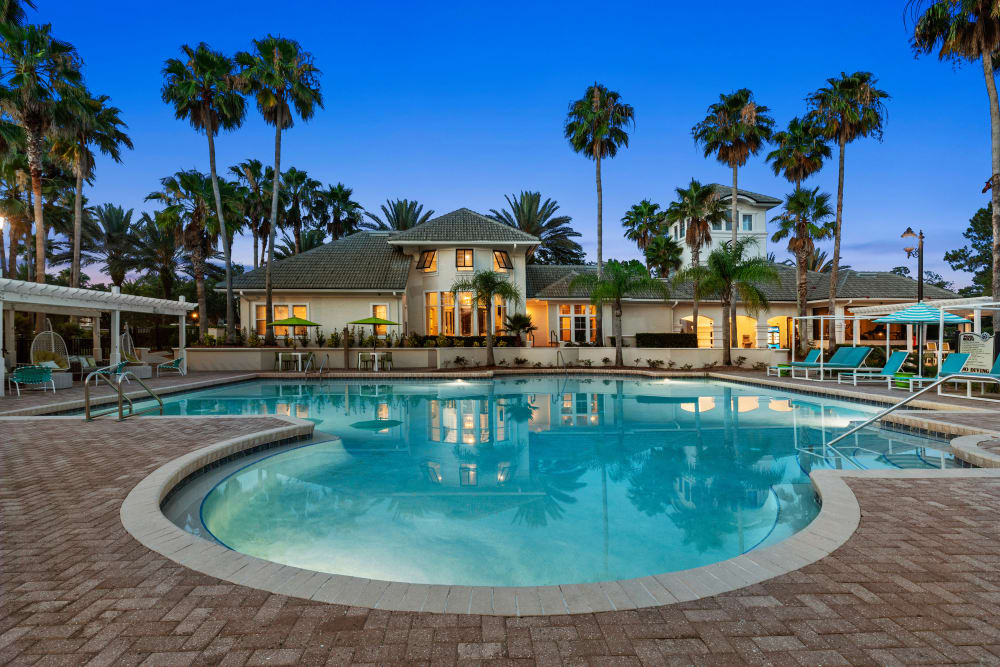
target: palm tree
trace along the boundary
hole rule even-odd
[[[288,208],[285,215],[285,225],[292,227],[295,254],[303,253],[302,240],[302,229],[304,218],[303,210],[311,202],[313,194],[321,186],[320,182],[309,177],[305,171],[290,167],[282,176],[282,183],[288,199]]]
[[[120,117],[121,110],[109,104],[111,98],[105,95],[94,96],[81,85],[68,91],[74,102],[73,112],[64,125],[57,130],[58,138],[53,147],[53,152],[59,154],[72,168],[75,179],[75,189],[70,287],[80,287],[81,239],[83,223],[83,182],[92,178],[94,169],[94,156],[92,146],[116,162],[121,164],[121,147],[133,149],[133,143],[124,130],[128,127]]]
[[[152,215],[144,212],[136,227],[137,242],[134,251],[136,266],[144,268],[158,277],[164,299],[173,300],[174,288],[176,277],[181,265],[181,256],[174,227],[175,219],[165,215],[162,211],[154,211]]]
[[[274,256],[276,260],[282,260],[297,254],[303,253],[321,246],[326,242],[325,234],[325,230],[321,229],[308,229],[302,235],[297,248],[295,239],[283,233],[281,241],[275,248]]]
[[[205,277],[208,265],[208,259],[213,253],[220,231],[219,222],[210,203],[214,197],[214,187],[210,178],[196,170],[187,170],[161,179],[161,190],[147,195],[146,200],[165,204],[162,215],[156,222],[164,227],[173,229],[180,244],[190,258],[195,282],[199,313],[199,338],[203,341],[207,333],[208,317],[205,284]]]
[[[164,82],[161,95],[164,102],[173,106],[177,120],[187,120],[196,131],[205,133],[208,141],[210,175],[213,189],[216,213],[220,226],[226,270],[226,340],[230,343],[234,342],[235,328],[234,305],[232,289],[232,267],[231,246],[218,181],[214,138],[222,130],[236,129],[242,124],[246,113],[245,100],[237,89],[235,65],[231,59],[202,42],[194,49],[187,45],[181,46],[185,59],[169,58],[163,68]]]
[[[8,220],[10,244],[6,271],[8,277],[13,278],[17,273],[16,261],[20,239],[27,236],[31,228],[31,207],[29,201],[30,181],[26,160],[22,154],[13,152],[0,155],[0,214]]]
[[[33,0],[0,0],[0,23],[20,25],[26,20],[25,6],[36,10],[36,6]]]
[[[677,199],[668,206],[666,217],[668,224],[680,224],[687,245],[691,251],[691,267],[700,267],[700,249],[710,244],[712,240],[711,231],[713,226],[722,222],[726,216],[725,208],[718,194],[711,185],[703,185],[693,177],[687,188],[675,188]],[[700,302],[697,271],[694,276],[693,295],[693,324],[697,336],[699,317],[699,300]]]
[[[0,66],[17,73],[9,81],[10,88],[0,87],[0,107],[23,128],[25,139],[25,151],[31,180],[35,231],[35,282],[45,283],[45,260],[46,232],[43,215],[42,168],[45,136],[53,125],[59,125],[72,114],[65,99],[66,91],[81,83],[76,51],[69,43],[52,38],[50,25],[30,25],[0,24]],[[39,316],[35,323],[41,325]]]
[[[622,218],[621,221],[626,230],[625,238],[635,242],[641,251],[645,251],[653,238],[662,235],[665,219],[665,211],[661,210],[659,204],[653,203],[649,199],[645,199],[630,208]]]
[[[139,242],[132,219],[133,209],[126,210],[119,206],[104,204],[93,209],[93,215],[85,229],[81,246],[81,262],[86,265],[99,264],[115,286],[121,287],[128,272],[138,267],[134,251]]]
[[[775,175],[782,175],[798,189],[802,181],[821,169],[824,160],[830,158],[832,153],[820,128],[813,117],[807,115],[804,119],[794,118],[789,122],[787,130],[775,133],[772,138],[777,147],[767,155],[766,159],[770,164]]]
[[[832,210],[829,204],[830,194],[820,193],[818,187],[812,190],[797,188],[790,194],[786,196],[784,211],[771,220],[778,223],[778,228],[770,239],[775,242],[788,238],[788,251],[794,255],[796,262],[797,294],[796,296],[798,316],[803,319],[806,315],[807,293],[807,266],[809,258],[815,251],[815,241],[828,238],[833,234],[829,219],[832,214]],[[798,344],[800,353],[805,354],[808,344],[808,329],[805,325],[805,320],[801,320],[799,326]]]
[[[582,273],[573,278],[570,284],[570,289],[582,288],[588,291],[593,304],[608,302],[612,305],[613,321],[613,332],[616,350],[615,366],[623,366],[622,315],[622,300],[631,296],[654,294],[665,299],[669,297],[669,289],[663,281],[652,277],[642,263],[637,260],[622,261],[610,260],[606,265],[603,275],[595,272]]]
[[[846,144],[860,137],[872,136],[881,141],[886,115],[885,101],[890,95],[876,87],[877,80],[872,73],[859,71],[849,75],[842,73],[840,78],[827,78],[828,86],[819,89],[807,97],[812,116],[822,129],[824,136],[837,142],[839,148],[838,161],[838,184],[832,260],[829,293],[829,312],[834,314],[835,308],[842,225],[845,151]]]
[[[671,273],[679,270],[682,265],[683,248],[675,239],[666,235],[661,235],[652,238],[644,252],[647,267],[660,278],[668,278]]]
[[[253,52],[241,52],[236,55],[236,61],[242,69],[240,75],[242,83],[254,94],[258,108],[267,123],[275,127],[275,155],[273,168],[271,209],[268,242],[268,259],[265,274],[266,306],[266,319],[273,322],[272,294],[272,273],[274,238],[278,211],[281,141],[281,131],[293,126],[293,107],[303,121],[310,120],[317,106],[322,108],[322,98],[319,87],[319,71],[313,63],[312,55],[302,49],[297,41],[269,35],[263,39],[253,41]],[[266,329],[265,341],[269,344],[274,344],[273,326]]]
[[[1000,102],[997,91],[995,70],[1000,43],[1000,11],[995,0],[910,0],[909,4],[914,20],[914,28],[911,44],[916,54],[928,54],[937,48],[939,60],[981,62],[989,102],[991,133],[991,176],[987,183],[991,188],[993,245],[992,250],[992,280],[994,300],[1000,300]]]
[[[423,213],[423,206],[415,200],[399,199],[393,200],[387,199],[386,203],[381,206],[382,216],[365,211],[364,214],[371,220],[362,224],[365,228],[375,230],[382,230],[403,231],[412,228],[429,220],[434,214],[433,209]]]
[[[493,349],[494,319],[494,300],[498,297],[505,302],[512,302],[516,305],[520,303],[522,297],[518,287],[501,274],[490,270],[477,271],[471,278],[465,278],[456,280],[451,287],[451,292],[472,292],[476,303],[485,304],[487,312],[486,353],[486,366],[494,366],[495,362]]]
[[[725,164],[732,169],[731,203],[731,241],[736,242],[739,222],[737,218],[738,169],[745,165],[751,155],[756,155],[772,136],[774,121],[768,114],[769,108],[755,103],[752,91],[744,88],[727,95],[721,93],[718,102],[709,106],[706,117],[691,129],[695,142],[702,146],[705,158],[714,154],[718,162]],[[735,332],[736,314],[735,307],[731,314],[732,328]]]
[[[701,294],[717,296],[723,304],[723,310],[727,312],[734,294],[738,295],[749,315],[753,318],[770,307],[766,293],[761,288],[761,284],[777,284],[780,280],[778,272],[765,257],[747,255],[747,249],[757,243],[755,238],[744,238],[734,242],[728,241],[710,253],[705,266],[689,268],[681,274],[682,279],[697,280]],[[731,366],[731,350],[728,344],[723,346],[723,365]],[[724,341],[730,341],[729,320],[724,317],[722,336]]]
[[[506,316],[503,325],[504,330],[511,334],[516,336],[518,346],[523,346],[522,334],[534,332],[538,328],[533,323],[530,315],[526,313],[515,312]]]
[[[581,99],[571,102],[564,127],[564,133],[574,151],[595,161],[597,198],[597,266],[599,276],[603,271],[603,196],[601,170],[601,159],[615,157],[620,147],[627,148],[629,139],[628,128],[634,127],[634,110],[632,106],[621,102],[621,95],[595,82],[593,86],[589,86]],[[597,310],[597,340],[603,344],[603,306],[599,302]]]
[[[530,264],[583,264],[584,254],[582,247],[573,239],[582,235],[570,228],[571,216],[555,215],[559,208],[558,202],[548,198],[542,203],[540,192],[532,191],[523,191],[518,195],[505,195],[509,209],[490,209],[491,217],[540,239],[540,244],[529,251],[525,260]]]
[[[320,223],[326,226],[326,229],[332,240],[337,240],[355,232],[362,222],[364,210],[360,204],[352,200],[353,190],[342,183],[335,185],[329,185],[326,190],[319,190],[317,199],[323,210],[320,215]]]
[[[241,193],[241,206],[243,217],[252,234],[254,254],[253,265],[255,270],[263,260],[260,256],[259,245],[262,236],[266,247],[267,243],[267,204],[265,190],[264,176],[262,163],[255,159],[249,159],[230,168],[229,172],[236,177],[239,183],[245,191]]]
[[[832,260],[824,250],[817,249],[807,258],[806,269],[809,271],[824,273],[830,273],[832,270]],[[850,265],[840,265],[839,269],[844,270],[851,269]]]

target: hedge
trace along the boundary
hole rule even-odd
[[[643,348],[694,348],[698,347],[696,334],[692,333],[636,333],[636,347]]]

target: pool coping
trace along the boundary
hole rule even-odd
[[[314,424],[298,418],[268,416],[285,421],[287,425],[214,443],[163,464],[131,489],[120,509],[121,522],[127,531],[144,546],[185,567],[228,582],[274,593],[322,602],[397,611],[523,616],[555,615],[638,609],[700,599],[732,591],[801,569],[833,553],[853,535],[861,520],[861,506],[845,480],[852,478],[1000,477],[1000,469],[815,471],[809,476],[822,504],[818,516],[802,530],[780,542],[716,563],[686,570],[623,580],[547,586],[499,587],[417,584],[324,573],[285,565],[236,552],[207,539],[190,534],[170,521],[161,511],[162,502],[180,482],[217,462],[265,445],[311,436]]]

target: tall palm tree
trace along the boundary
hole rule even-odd
[[[645,199],[631,207],[621,219],[622,224],[626,231],[625,238],[635,242],[641,251],[645,251],[653,238],[663,235],[665,220],[665,211],[661,210],[659,204],[654,203],[647,199]]]
[[[99,264],[102,270],[108,275],[115,286],[121,287],[128,272],[138,267],[134,251],[139,242],[132,219],[133,210],[110,204],[93,208],[93,215],[88,221],[81,245],[81,262],[86,265]]]
[[[819,249],[815,249],[813,253],[807,258],[806,269],[809,271],[824,273],[830,273],[832,270],[832,258],[823,250]],[[850,265],[840,265],[839,269],[844,270],[851,269]]]
[[[326,242],[325,234],[325,230],[321,229],[307,229],[301,236],[297,250],[295,239],[283,233],[281,241],[276,247],[274,255],[276,260],[282,260],[297,254],[309,251],[321,246]]]
[[[400,199],[392,200],[387,199],[386,203],[381,206],[382,217],[367,211],[363,212],[370,220],[362,224],[366,229],[401,231],[410,229],[429,220],[434,215],[434,210],[429,210],[424,214],[423,206],[415,200]]]
[[[669,289],[663,281],[652,277],[642,263],[637,260],[623,261],[611,260],[606,264],[604,273],[589,272],[578,274],[570,283],[570,289],[582,288],[588,291],[592,303],[609,302],[612,307],[613,319],[612,323],[616,349],[615,366],[623,366],[622,315],[622,300],[631,296],[652,294],[665,299],[669,297]]]
[[[782,175],[798,189],[802,181],[822,169],[824,159],[829,159],[832,153],[822,130],[817,124],[815,118],[807,116],[803,119],[796,117],[791,119],[786,130],[775,133],[772,138],[776,148],[767,155],[766,159],[770,164],[775,175]]]
[[[523,191],[518,195],[504,195],[509,208],[501,210],[490,209],[491,216],[495,219],[539,238],[541,243],[529,251],[526,260],[528,264],[582,264],[584,260],[583,248],[573,239],[582,236],[570,227],[572,217],[556,214],[559,209],[558,203],[548,197],[543,203],[540,193],[535,191]]]
[[[166,61],[163,70],[164,80],[161,95],[164,102],[173,106],[177,120],[187,120],[196,131],[205,133],[208,141],[210,175],[213,191],[216,215],[219,221],[226,269],[226,340],[230,343],[234,342],[235,330],[234,303],[232,289],[232,264],[231,247],[218,180],[215,150],[215,137],[220,131],[237,129],[242,123],[246,113],[245,100],[237,88],[235,65],[233,60],[202,42],[195,48],[182,44],[183,59],[171,58]]]
[[[262,163],[255,159],[249,159],[230,168],[229,172],[236,178],[245,191],[241,193],[241,209],[244,219],[252,234],[254,251],[253,266],[256,270],[262,261],[259,244],[263,236],[265,249],[267,245],[267,211],[269,199],[265,193],[264,173]]]
[[[25,8],[37,9],[34,0],[0,0],[0,23],[20,25],[27,19]]]
[[[726,310],[734,294],[738,295],[748,314],[753,318],[769,308],[769,300],[761,286],[767,284],[777,284],[780,280],[778,272],[765,257],[747,255],[747,249],[756,244],[756,238],[744,238],[734,242],[728,241],[710,253],[705,266],[691,267],[681,274],[683,278],[697,280],[702,294],[717,296]],[[723,365],[731,366],[731,350],[729,345],[723,345]],[[722,337],[724,341],[730,340],[729,319],[724,317]]]
[[[494,300],[498,297],[505,302],[512,302],[516,305],[520,304],[522,297],[519,288],[502,274],[489,270],[478,271],[471,277],[456,280],[451,287],[451,292],[472,292],[476,303],[486,304],[487,316],[486,349],[486,366],[490,367],[495,365],[493,336],[494,332]]]
[[[155,211],[151,214],[143,213],[136,227],[137,241],[134,252],[136,265],[157,276],[162,290],[162,298],[173,301],[176,278],[181,266],[181,254],[177,242],[177,236],[174,227],[176,220],[159,211]]]
[[[45,283],[45,252],[46,230],[43,216],[42,171],[44,140],[53,125],[59,125],[71,115],[68,102],[65,98],[66,91],[80,84],[82,79],[75,49],[68,43],[52,38],[50,25],[30,25],[0,24],[0,68],[7,68],[17,74],[9,79],[9,88],[0,88],[0,106],[23,129],[25,137],[25,151],[31,178],[35,232],[35,282]],[[36,325],[41,325],[40,318],[36,318]]]
[[[849,75],[842,73],[840,78],[827,78],[827,85],[807,96],[810,113],[820,126],[826,137],[837,142],[839,148],[838,161],[838,184],[829,293],[829,313],[835,313],[835,309],[842,226],[845,152],[846,145],[858,138],[872,136],[881,141],[886,115],[885,102],[890,95],[876,87],[877,80],[872,73],[859,71]]]
[[[162,215],[156,222],[164,227],[173,229],[179,243],[190,258],[195,282],[199,313],[199,333],[201,341],[206,337],[208,321],[205,279],[209,258],[213,252],[220,233],[219,221],[213,210],[214,188],[210,178],[196,170],[187,170],[161,179],[161,190],[148,194],[146,200],[165,204]]]
[[[309,177],[307,173],[294,167],[290,167],[282,176],[281,181],[288,199],[288,206],[285,216],[285,225],[292,227],[295,253],[303,252],[302,241],[302,230],[304,219],[309,214],[305,212],[313,197],[313,193],[321,187],[321,183]]]
[[[682,266],[683,248],[675,239],[666,235],[661,235],[652,238],[644,250],[644,254],[647,266],[651,271],[655,271],[656,275],[661,278],[668,278],[672,272],[678,271]]]
[[[797,291],[796,296],[798,317],[802,318],[806,316],[807,293],[807,266],[809,258],[815,251],[815,241],[828,238],[832,235],[830,197],[829,193],[820,193],[818,187],[812,190],[797,188],[786,196],[783,212],[771,220],[779,225],[770,239],[775,242],[788,238],[788,250],[795,256],[796,264]],[[805,320],[800,320],[798,332],[798,344],[800,353],[805,354],[808,344],[808,328],[805,324]]]
[[[939,60],[981,62],[989,104],[991,133],[991,176],[987,184],[991,187],[993,244],[992,249],[992,280],[994,300],[1000,300],[1000,102],[997,91],[995,69],[1000,48],[1000,11],[995,0],[910,0],[909,7],[915,20],[911,45],[916,54],[928,54],[937,49]]]
[[[22,154],[13,152],[0,155],[0,214],[8,220],[10,245],[6,271],[8,277],[12,278],[18,273],[16,263],[20,239],[27,236],[31,228],[31,206],[29,202],[30,180],[26,160]]]
[[[530,314],[518,312],[515,312],[506,316],[503,325],[504,330],[510,334],[516,336],[518,346],[523,346],[522,334],[530,333],[536,331],[537,327],[533,322]]]
[[[361,224],[365,209],[358,203],[352,200],[353,190],[342,183],[336,185],[330,185],[324,190],[318,191],[317,202],[322,208],[319,217],[320,223],[325,226],[331,240],[337,240],[355,232]]]
[[[737,218],[738,178],[738,169],[745,165],[751,155],[756,155],[772,137],[774,121],[768,114],[769,108],[755,102],[752,91],[744,88],[729,94],[720,94],[718,102],[709,106],[706,117],[692,128],[692,133],[696,143],[702,146],[705,158],[713,154],[719,162],[732,168],[731,203],[731,241],[736,242],[739,222]],[[736,313],[735,307],[731,312],[732,330],[735,331]]]
[[[121,163],[121,147],[132,149],[134,144],[124,130],[128,127],[121,118],[121,110],[109,104],[111,98],[105,95],[94,96],[82,85],[68,91],[74,102],[73,111],[64,125],[57,130],[58,137],[52,149],[71,166],[75,179],[75,188],[70,287],[79,287],[81,270],[81,239],[83,223],[83,182],[93,177],[94,165],[94,148],[117,163]]]
[[[281,139],[282,130],[292,128],[295,112],[305,122],[314,115],[317,106],[322,108],[322,98],[319,86],[319,71],[314,64],[311,54],[303,50],[297,41],[269,35],[262,40],[254,40],[252,52],[241,52],[236,55],[236,61],[241,68],[241,81],[255,97],[258,109],[267,123],[275,127],[275,155],[273,168],[270,225],[268,239],[268,259],[265,273],[266,315],[268,323],[273,321],[272,295],[272,275],[274,236],[278,216]],[[266,328],[265,340],[269,345],[275,342],[273,327]]]
[[[712,242],[711,232],[713,225],[720,224],[726,217],[725,207],[715,189],[710,185],[703,185],[693,177],[687,188],[675,188],[677,199],[668,206],[666,217],[668,224],[677,223],[686,228],[684,232],[685,242],[691,250],[691,267],[699,267],[701,249]],[[696,336],[698,331],[700,297],[697,271],[693,276],[693,325]]]
[[[595,161],[597,200],[597,260],[598,274],[603,273],[603,195],[601,169],[601,161],[605,158],[612,159],[621,147],[627,148],[629,140],[628,128],[634,127],[634,110],[632,106],[621,102],[621,95],[596,82],[587,88],[582,98],[570,103],[564,129],[564,133],[574,151]],[[603,346],[603,303],[598,303],[597,324],[597,339]]]

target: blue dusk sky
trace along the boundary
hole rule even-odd
[[[165,2],[40,0],[28,20],[53,23],[54,35],[74,43],[84,60],[87,85],[121,108],[135,146],[120,165],[101,159],[89,201],[152,210],[143,197],[158,186],[158,179],[184,168],[208,169],[207,143],[160,100],[161,65],[185,43],[205,42],[229,54],[249,47],[251,39],[272,33],[296,39],[316,57],[326,107],[283,135],[282,167],[296,166],[323,182],[345,182],[362,205],[373,211],[390,196],[415,199],[440,214],[463,206],[482,212],[505,205],[504,195],[530,188],[558,201],[562,213],[570,215],[591,261],[596,249],[596,200],[593,162],[573,153],[562,134],[568,104],[596,80],[617,91],[635,108],[636,124],[628,149],[603,164],[605,258],[638,257],[635,246],[624,239],[619,220],[628,207],[646,197],[665,206],[689,179],[730,184],[731,170],[700,153],[690,131],[720,93],[747,86],[771,110],[779,126],[805,111],[804,97],[841,71],[870,70],[891,95],[884,142],[866,138],[847,147],[842,261],[858,269],[885,269],[908,263],[899,234],[910,224],[928,234],[926,267],[966,285],[970,277],[952,272],[943,261],[944,251],[960,246],[969,217],[988,200],[980,191],[990,171],[988,106],[981,69],[975,64],[957,69],[932,57],[915,59],[908,45],[903,2],[865,2],[851,12],[803,2],[639,3],[340,3],[313,1]],[[243,128],[217,138],[220,168],[253,157],[273,161],[273,133],[252,106]],[[740,186],[781,198],[791,186],[773,175],[761,153],[740,170]],[[833,160],[806,184],[836,194],[836,148]],[[250,237],[236,243],[234,260],[251,263]],[[782,260],[785,244],[768,243]]]

